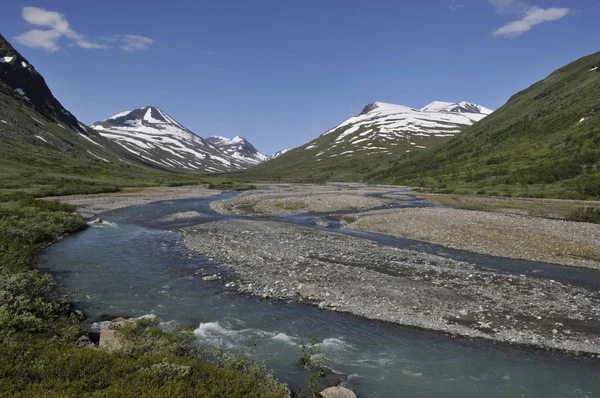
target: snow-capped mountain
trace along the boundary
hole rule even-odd
[[[435,101],[420,109],[421,111],[434,112],[444,112],[467,113],[471,113],[488,115],[492,113],[493,111],[480,105],[475,104],[464,101],[456,103],[445,102],[439,101]]]
[[[277,158],[282,155],[290,151],[290,149],[289,148],[285,148],[281,150],[276,152],[269,157],[269,161],[270,160]]]
[[[249,142],[244,137],[237,136],[232,139],[220,136],[213,136],[206,138],[206,141],[215,146],[231,158],[236,159],[243,163],[248,167],[262,162],[268,160],[269,157],[260,152]]]
[[[247,161],[228,155],[215,146],[198,136],[160,109],[152,106],[147,106],[138,109],[118,113],[105,120],[94,123],[90,126],[103,137],[119,144],[122,148],[148,164],[165,169],[205,172],[224,172],[243,169],[247,167]]]
[[[464,101],[455,103],[436,101],[420,109],[400,105],[378,102],[367,105],[359,115],[352,117],[335,127],[329,130],[316,139],[299,148],[299,150],[306,151],[318,161],[339,156],[346,157],[351,157],[358,153],[363,152],[367,154],[409,152],[429,147],[442,140],[460,133],[462,127],[470,125],[482,119],[493,111],[482,106]]]

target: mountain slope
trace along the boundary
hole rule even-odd
[[[90,130],[65,108],[53,95],[41,74],[7,41],[0,34],[0,105],[0,137],[25,143],[41,146],[74,156],[103,160],[110,162],[119,162],[119,157],[101,137]]]
[[[245,138],[237,136],[232,139],[220,136],[211,136],[206,139],[207,142],[217,147],[228,156],[238,160],[247,167],[252,166],[267,160],[269,158],[260,152],[249,142]]]
[[[247,160],[228,155],[215,146],[198,136],[160,109],[152,106],[146,106],[141,108],[116,114],[107,119],[93,123],[90,127],[103,137],[117,144],[125,151],[130,153],[141,160],[160,168],[173,171],[222,172],[244,169],[248,164]]]
[[[360,114],[350,118],[304,145],[288,152],[254,168],[252,172],[259,176],[262,171],[265,177],[286,175],[296,177],[304,175],[320,175],[319,179],[359,178],[358,174],[367,172],[372,163],[389,161],[390,156],[421,150],[459,134],[462,128],[470,125],[486,117],[492,111],[479,105],[465,102],[455,103],[434,102],[421,109],[416,109],[404,106],[378,102],[366,106]]]
[[[580,59],[554,72],[544,79],[511,97],[505,105],[480,122],[467,129],[464,134],[421,153],[410,155],[369,176],[370,180],[376,182],[423,185],[458,191],[494,194],[513,194],[531,196],[572,197],[600,197],[600,174],[598,169],[600,158],[600,52]]]

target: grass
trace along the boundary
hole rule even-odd
[[[222,361],[215,363],[199,358],[184,342],[189,333],[180,331],[174,334],[158,330],[154,321],[134,325],[124,332],[127,350],[109,353],[99,349],[77,347],[73,341],[84,332],[80,322],[72,311],[69,300],[64,298],[52,278],[35,270],[40,252],[46,246],[64,235],[86,228],[86,223],[78,216],[73,214],[74,207],[56,202],[37,199],[24,193],[1,193],[0,198],[0,387],[0,396],[41,396],[48,397],[83,396],[106,397],[110,396],[181,397],[213,396],[226,397],[282,397],[285,393],[285,387],[273,379],[264,368],[247,361]],[[189,366],[189,373],[171,372],[172,364]]]

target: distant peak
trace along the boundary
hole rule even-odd
[[[493,112],[493,111],[480,105],[466,101],[454,102],[433,101],[433,102],[420,109],[421,111],[428,112],[442,112],[465,113],[483,114],[487,115]]]
[[[382,102],[376,102],[369,104],[363,108],[361,114],[365,114],[376,111],[388,111],[397,112],[408,111],[412,110],[412,108],[401,105],[394,104]]]

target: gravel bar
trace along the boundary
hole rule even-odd
[[[367,231],[433,243],[453,248],[495,256],[581,267],[600,268],[600,225],[596,224],[566,221],[530,216],[448,208],[409,208],[368,212],[342,219],[344,228]]]
[[[530,278],[520,275],[505,275],[479,270],[473,265],[419,252],[394,248],[363,239],[305,228],[282,222],[228,219],[195,226],[182,230],[184,246],[203,254],[236,271],[241,279],[235,282],[227,282],[227,287],[266,298],[302,301],[325,309],[345,312],[364,317],[466,337],[487,339],[510,344],[577,353],[600,354],[600,293],[552,281]]]

